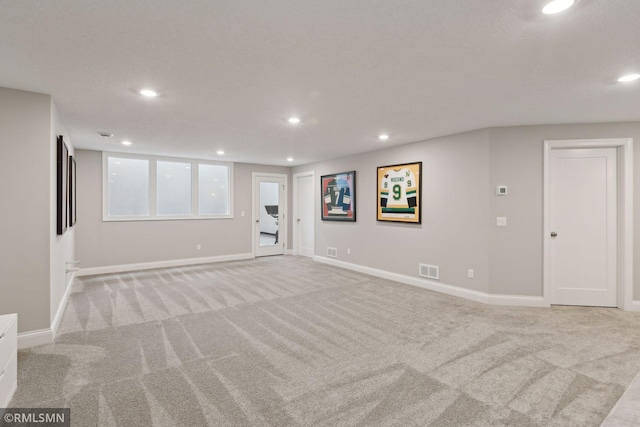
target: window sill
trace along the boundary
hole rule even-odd
[[[102,222],[130,222],[153,221],[179,221],[206,220],[233,219],[235,217],[231,214],[232,215],[218,216],[186,216],[178,217],[174,216],[160,217],[103,217]]]

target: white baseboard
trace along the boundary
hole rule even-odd
[[[54,334],[52,328],[44,329],[26,332],[18,334],[18,349],[22,349],[46,344],[52,343],[54,338]]]
[[[17,389],[17,381],[16,381],[11,390],[6,400],[6,402],[0,402],[0,408],[7,408],[11,401]],[[1,414],[2,414],[1,410],[0,413]]]
[[[286,249],[284,253],[284,255],[293,255],[294,253],[295,252],[291,249]]]
[[[197,258],[172,260],[122,265],[105,266],[101,267],[82,268],[76,273],[76,277],[103,274],[117,273],[142,270],[182,266],[222,262],[228,261],[245,260],[256,258],[253,254],[249,253],[237,254]]]
[[[54,337],[57,332],[59,325],[65,310],[74,279],[76,275],[76,272],[72,272],[69,279],[66,284],[65,292],[54,317],[51,324],[51,329]]]
[[[638,300],[634,300],[633,302],[632,300],[630,311],[640,311],[640,301]]]
[[[26,332],[18,334],[18,348],[22,349],[41,345],[48,344],[53,342],[65,310],[76,272],[73,272],[67,282],[65,292],[53,319],[50,328]]]
[[[467,289],[430,280],[390,272],[360,265],[349,263],[317,255],[312,258],[316,261],[331,265],[398,282],[466,299],[486,304],[519,306],[534,307],[548,307],[549,305],[544,303],[543,297],[527,296],[499,295],[486,293]]]
[[[550,304],[546,303],[543,297],[529,296],[523,296],[500,294],[487,294],[489,299],[488,303],[492,305],[513,306],[538,307],[550,307]]]

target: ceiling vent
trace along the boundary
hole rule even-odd
[[[419,264],[419,274],[421,277],[425,277],[431,279],[439,280],[439,266],[430,265],[426,264]]]
[[[337,258],[337,248],[335,248],[327,247],[327,255],[328,257]]]
[[[108,132],[98,132],[98,136],[99,135],[104,138],[109,138],[113,137],[113,134]]]

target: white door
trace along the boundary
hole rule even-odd
[[[314,257],[314,175],[312,174],[298,175],[295,178],[295,198],[294,227],[294,242],[296,253],[303,256]]]
[[[254,184],[254,221],[255,255],[259,256],[280,255],[284,255],[284,247],[285,213],[284,195],[285,187],[285,178],[276,176],[256,176]]]
[[[550,259],[551,304],[616,307],[617,303],[617,153],[616,148],[598,148],[594,149],[553,149],[550,154],[550,178],[549,219]]]

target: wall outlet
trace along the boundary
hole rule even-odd
[[[474,270],[472,269],[468,269],[468,278],[473,279],[474,277]]]
[[[507,226],[507,217],[497,217],[496,220],[496,225],[499,226]]]
[[[347,248],[347,254],[349,254],[350,256],[351,252],[350,248]]]
[[[197,244],[196,246],[196,250],[199,251],[201,250],[201,244]]]
[[[245,211],[242,211],[241,214],[242,217],[245,217]]]

